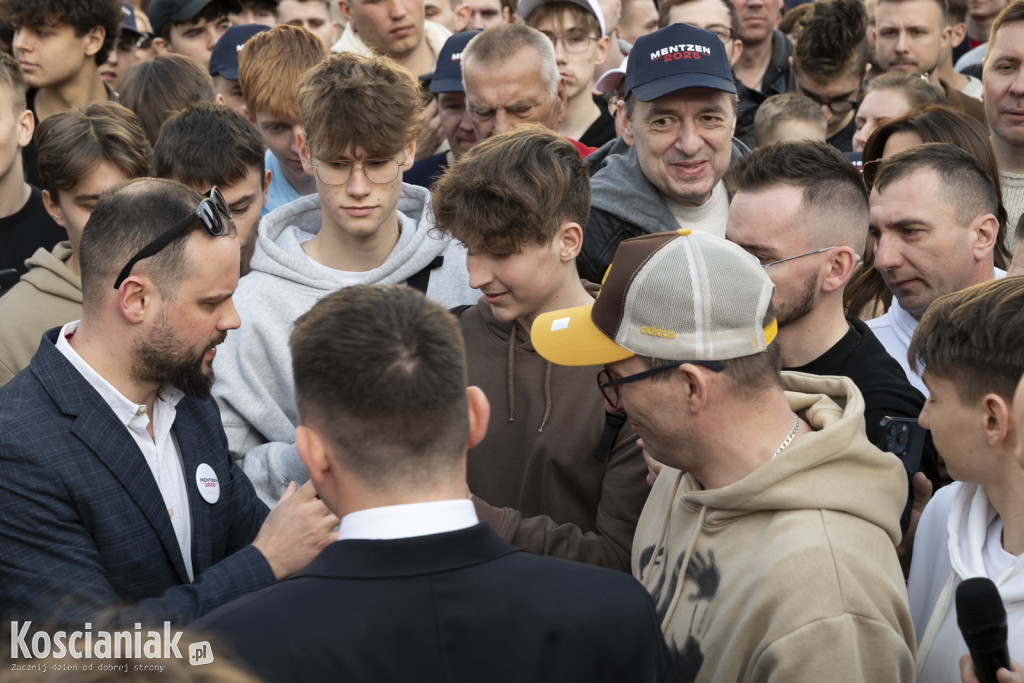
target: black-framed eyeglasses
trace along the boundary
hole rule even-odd
[[[833,114],[844,114],[850,112],[857,106],[858,102],[856,99],[851,100],[839,98],[825,100],[810,92],[802,88],[799,88],[800,93],[820,106],[826,106]],[[854,93],[849,93],[843,97],[848,97]]]
[[[201,201],[195,211],[185,218],[175,224],[144,247],[132,257],[121,271],[114,283],[114,289],[118,289],[131,272],[134,265],[141,260],[153,256],[158,253],[175,239],[186,233],[187,229],[194,224],[196,220],[200,220],[212,237],[220,236],[227,231],[226,219],[230,220],[232,215],[227,203],[217,187],[213,187],[206,198]]]
[[[704,27],[704,28],[717,36],[723,43],[727,43],[733,39],[733,29],[728,26],[720,24],[714,24]]]
[[[367,160],[362,162],[346,161],[320,161],[312,165],[319,180],[326,185],[335,186],[345,185],[351,177],[357,167],[372,184],[387,184],[397,179],[401,169],[407,161],[400,162],[394,159],[381,159],[379,160]]]
[[[544,32],[544,34],[551,42],[553,46],[557,46],[557,42],[561,41],[567,52],[576,53],[582,53],[588,49],[590,41],[596,41],[600,39],[581,32],[577,33],[569,33],[559,36],[552,33]]]
[[[625,384],[632,383],[678,367],[684,364],[698,365],[709,369],[715,372],[721,372],[727,367],[723,361],[678,361],[614,380],[606,369],[602,369],[597,376],[598,386],[608,404],[618,408],[620,400],[620,387]]]

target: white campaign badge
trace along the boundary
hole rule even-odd
[[[219,500],[220,492],[220,486],[218,477],[211,466],[205,463],[201,463],[196,470],[196,483],[201,496],[207,503],[214,504]]]

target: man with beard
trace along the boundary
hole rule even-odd
[[[875,445],[882,442],[885,432],[878,424],[884,416],[917,417],[925,399],[909,382],[902,368],[887,352],[865,323],[844,313],[843,294],[864,249],[868,233],[869,202],[858,172],[840,152],[823,142],[807,141],[758,148],[731,168],[724,179],[733,194],[725,236],[758,258],[775,285],[774,302],[779,324],[778,336],[783,369],[826,375],[850,376],[864,397],[867,436]]]
[[[312,486],[290,487],[272,514],[257,498],[249,481],[235,468],[210,390],[213,383],[212,360],[227,331],[240,325],[231,298],[238,280],[240,251],[226,203],[215,188],[207,199],[173,181],[140,179],[114,187],[100,198],[79,243],[83,296],[82,319],[47,331],[31,364],[0,392],[0,538],[5,550],[0,561],[0,601],[5,616],[20,620],[36,619],[49,625],[92,623],[95,628],[128,627],[138,623],[185,625],[213,608],[299,570],[329,542],[337,520],[315,496]]]

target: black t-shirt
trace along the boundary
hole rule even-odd
[[[423,187],[430,189],[435,181],[447,168],[447,151],[420,160],[414,163],[408,170],[403,173],[402,182]]]
[[[593,99],[595,103],[599,107],[600,113],[599,117],[595,120],[579,139],[582,144],[592,147],[600,147],[607,142],[617,137],[615,129],[615,117],[609,112],[607,103],[601,96],[593,95]]]
[[[867,325],[859,319],[848,317],[849,330],[841,340],[818,358],[803,366],[783,369],[819,375],[836,375],[849,377],[862,393],[865,404],[865,422],[867,437],[876,445],[884,443],[885,434],[879,423],[885,416],[917,418],[925,402],[923,394],[910,384],[901,366],[886,350]],[[938,475],[936,452],[929,437],[923,451],[921,469],[938,488]]]
[[[28,271],[24,262],[40,247],[50,250],[59,242],[68,239],[66,231],[54,221],[46,211],[42,201],[41,191],[33,186],[31,194],[25,205],[15,213],[0,219],[0,271],[15,269],[19,276]],[[10,286],[7,276],[0,278],[0,290],[4,290],[4,285]]]
[[[827,139],[827,143],[845,153],[853,151],[853,144],[852,140],[856,132],[855,115],[845,127],[832,136]]]

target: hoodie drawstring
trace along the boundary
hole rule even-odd
[[[508,395],[509,413],[508,422],[514,422],[515,400],[514,377],[514,350],[518,335],[517,336],[518,325],[516,321],[512,321],[508,350],[508,359],[507,366],[508,372],[507,381]]]

